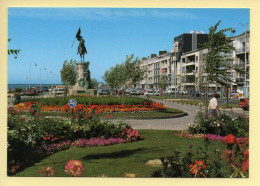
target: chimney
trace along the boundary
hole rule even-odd
[[[159,51],[159,56],[167,53],[167,51],[165,50],[163,51]]]
[[[147,58],[145,57],[143,57],[142,60],[143,61],[147,60]]]
[[[157,56],[156,54],[151,54],[151,58],[153,58]]]

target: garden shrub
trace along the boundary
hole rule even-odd
[[[70,148],[71,142],[81,138],[87,139],[96,138],[102,138],[106,139],[115,137],[130,127],[128,124],[122,122],[117,124],[107,121],[102,121],[99,119],[94,118],[72,119],[50,118],[38,117],[24,117],[10,110],[8,117],[8,175],[12,175],[16,173],[17,162],[20,166],[20,171],[23,167],[27,167],[38,161],[47,155],[50,155],[58,151]]]
[[[192,134],[201,133],[206,134],[210,133],[211,134],[216,134],[224,136],[230,134],[232,134],[237,137],[244,137],[249,135],[249,120],[248,116],[242,114],[240,115],[229,115],[225,114],[225,113],[215,117],[207,116],[203,112],[199,111],[196,117],[194,122],[188,124],[188,132]]]

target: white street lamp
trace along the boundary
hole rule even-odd
[[[233,28],[231,32],[234,33],[236,32],[235,27],[236,29],[236,26],[240,24],[240,25],[244,26],[245,30],[245,46],[244,50],[246,51],[244,51],[245,57],[245,63],[244,68],[245,72],[244,79],[244,97],[248,97],[248,89],[247,84],[246,71],[247,73],[246,69],[247,61],[246,55],[247,57],[247,50],[246,52],[247,48],[246,46],[247,42],[247,22],[246,24],[238,23],[233,27]]]

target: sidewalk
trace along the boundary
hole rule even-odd
[[[154,100],[152,101],[159,102],[170,108],[174,108],[182,110],[188,113],[188,115],[183,117],[177,118],[163,119],[159,119],[139,120],[130,119],[121,120],[128,123],[135,129],[147,129],[166,130],[183,130],[187,129],[187,124],[193,122],[199,110],[200,109],[204,110],[204,107],[201,107],[193,105],[189,105],[178,103],[169,102],[168,100],[160,101],[162,100]],[[223,112],[232,112],[238,114],[245,113],[243,114],[249,115],[249,111],[244,111],[240,108],[235,108],[231,109],[220,109],[222,113]]]
[[[182,110],[188,113],[188,115],[183,117],[178,118],[162,119],[139,120],[133,120],[135,119],[128,120],[124,119],[121,121],[124,121],[128,123],[135,129],[147,129],[166,130],[185,130],[187,126],[187,124],[193,121],[197,113],[197,111],[199,108],[198,106],[194,106],[186,105],[179,104],[165,101],[154,100],[154,101],[162,103],[166,106],[170,108],[174,108]]]

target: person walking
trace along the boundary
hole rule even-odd
[[[220,114],[219,106],[218,108],[217,98],[219,97],[217,93],[214,93],[212,96],[214,97],[210,100],[209,105],[209,109],[210,113],[214,118],[217,114],[217,110]]]

